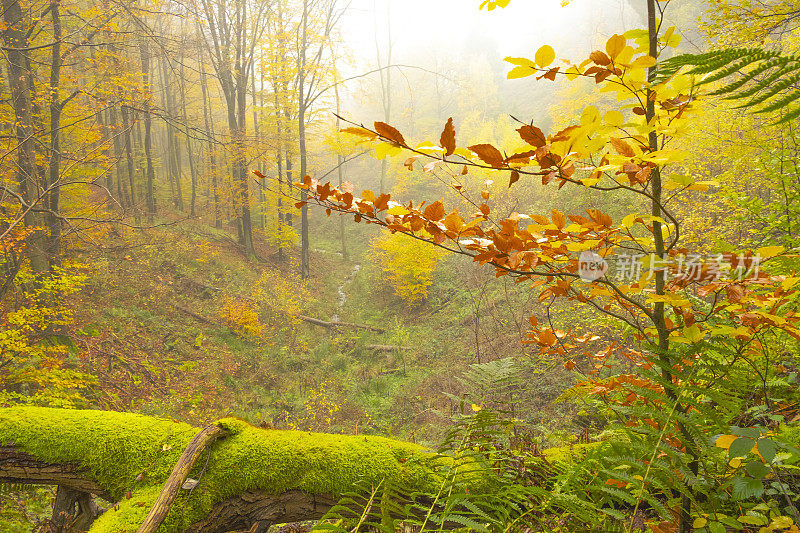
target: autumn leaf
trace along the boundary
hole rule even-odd
[[[503,166],[504,158],[500,151],[491,144],[479,144],[477,145],[469,146],[468,149],[476,154],[482,160],[486,163],[495,168],[499,168]]]
[[[538,49],[535,55],[534,59],[537,65],[542,68],[549,66],[555,59],[555,54],[554,49],[548,45],[544,45]]]
[[[510,187],[520,179],[520,173],[516,171],[512,171],[510,175],[509,183],[509,187]]]
[[[611,59],[615,59],[622,51],[625,47],[626,43],[626,39],[623,35],[615,34],[607,41],[606,46],[606,51]]]
[[[569,371],[572,371],[575,367],[576,365],[574,361],[572,360],[568,360],[564,363],[564,367]]]
[[[368,138],[374,138],[376,137],[375,133],[364,128],[360,127],[348,127],[338,130],[342,133],[346,133]]]
[[[560,229],[564,229],[566,222],[566,217],[563,213],[556,209],[552,209],[552,217],[553,223]]]
[[[440,146],[445,149],[445,157],[453,154],[456,148],[455,131],[452,117],[448,119],[440,137]]]
[[[441,201],[436,201],[425,208],[423,213],[425,217],[429,220],[434,221],[439,221],[444,217],[445,211],[444,207]]]
[[[590,59],[595,63],[599,65],[604,66],[609,65],[611,62],[610,58],[602,51],[597,50],[590,54]]]
[[[382,122],[375,122],[374,125],[375,129],[381,137],[392,141],[402,146],[406,146],[405,140],[400,132],[389,124]]]
[[[540,129],[534,126],[526,124],[516,130],[519,134],[523,141],[537,148],[544,146],[547,142],[546,137]]]
[[[617,138],[611,137],[609,140],[611,144],[618,153],[623,156],[628,157],[634,157],[635,153],[633,149],[626,142],[622,140]]]

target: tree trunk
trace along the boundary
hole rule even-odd
[[[146,192],[145,190],[146,207],[148,215],[148,220],[152,223],[156,210],[154,184],[155,176],[152,158],[152,147],[151,132],[152,126],[150,112],[150,101],[152,89],[150,85],[150,55],[148,42],[143,38],[139,44],[141,67],[142,85],[147,95],[143,103],[144,125],[144,138],[143,143],[146,162],[145,182]]]
[[[204,55],[201,49],[200,55],[201,85],[205,129],[208,137],[208,147],[209,171],[211,175],[211,186],[214,205],[214,223],[216,228],[221,228],[222,224],[220,208],[219,191],[217,180],[217,169],[214,144],[214,134],[213,121],[210,117],[209,105],[210,107],[210,98],[208,94],[204,60]]]
[[[34,115],[34,104],[32,85],[32,76],[27,49],[28,45],[27,37],[29,30],[22,13],[18,0],[2,0],[4,27],[3,40],[6,47],[11,93],[15,117],[15,134],[17,141],[17,165],[15,179],[19,185],[21,197],[28,206],[41,202],[40,193],[40,170],[36,163]],[[27,240],[29,245],[26,252],[31,262],[32,269],[36,272],[44,272],[47,268],[45,235],[39,230],[32,233]],[[31,210],[23,217],[27,227],[43,227],[41,216]],[[21,211],[26,210],[27,206],[21,206]]]
[[[63,107],[60,98],[60,72],[62,63],[61,52],[61,24],[59,3],[55,2],[51,6],[51,15],[53,26],[53,46],[51,50],[50,97],[50,151],[48,189],[50,189],[49,194],[47,221],[49,229],[49,240],[47,250],[47,258],[51,269],[61,264],[61,220],[58,216],[60,204],[60,188],[59,184],[61,155],[60,140],[60,120]]]

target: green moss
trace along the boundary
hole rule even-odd
[[[431,486],[436,480],[430,469],[432,456],[420,446],[380,437],[332,435],[306,432],[259,429],[237,419],[223,419],[217,423],[232,434],[214,445],[208,465],[197,488],[191,494],[181,493],[159,532],[179,531],[206,515],[216,503],[247,490],[258,489],[277,494],[293,489],[299,489],[310,493],[339,495],[352,489],[361,480],[376,482],[385,479],[419,489],[436,490]],[[145,516],[176,461],[197,430],[186,424],[128,413],[18,407],[0,410],[0,443],[12,442],[30,454],[47,461],[71,461],[83,465],[93,478],[120,503],[105,513],[92,528],[91,532],[134,532]],[[197,477],[206,460],[201,459],[191,477]],[[136,477],[143,472],[144,479],[136,483]],[[131,498],[125,498],[126,491],[132,491]]]

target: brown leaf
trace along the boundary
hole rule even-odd
[[[468,169],[467,165],[463,165],[461,172],[461,175],[466,175],[468,173]]]
[[[547,144],[546,137],[540,129],[534,126],[528,125],[524,125],[516,130],[519,134],[523,141],[533,146],[538,148]]]
[[[481,196],[484,200],[488,200],[490,196],[490,192],[487,190],[482,190],[481,192]]]
[[[610,137],[610,142],[616,151],[621,155],[627,157],[634,157],[635,153],[633,149],[626,142],[621,139]]]
[[[738,284],[732,284],[734,285],[729,285],[725,288],[728,299],[732,302],[736,303],[740,302],[745,295],[746,291],[742,285]]]
[[[458,232],[460,231],[464,224],[463,218],[459,215],[457,211],[453,211],[445,218],[444,222],[445,226],[449,231]]]
[[[598,49],[590,54],[590,59],[595,63],[599,65],[604,66],[610,64],[611,62],[610,58],[603,52]]]
[[[403,165],[410,171],[413,170],[413,164],[419,156],[413,156],[408,158],[407,158]]]
[[[512,171],[510,175],[509,183],[509,187],[510,187],[520,179],[520,174],[516,171]]]
[[[543,79],[541,78],[547,79],[551,81],[555,81],[557,73],[559,72],[560,68],[561,67],[554,67],[556,68],[549,69],[546,73],[536,79]]]
[[[427,206],[424,210],[424,215],[428,220],[433,221],[439,221],[444,217],[445,211],[444,207],[441,201],[437,201]]]
[[[394,142],[402,146],[406,146],[405,140],[400,132],[392,126],[386,123],[382,122],[375,122],[374,126],[379,135],[384,138]]]
[[[489,165],[495,168],[499,168],[503,166],[504,159],[501,152],[491,144],[480,144],[476,145],[470,146],[467,148],[479,156],[479,158]]]
[[[564,228],[567,220],[565,214],[556,209],[552,209],[552,217],[553,223],[557,226],[559,230]]]
[[[448,119],[443,131],[442,132],[440,138],[440,146],[445,149],[445,157],[453,154],[456,147],[455,134],[452,117]]]

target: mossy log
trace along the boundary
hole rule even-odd
[[[437,477],[431,473],[436,457],[420,446],[380,437],[335,435],[256,428],[240,420],[228,418],[215,423],[228,435],[210,446],[188,475],[200,481],[192,490],[180,490],[158,530],[162,533],[184,531],[213,533],[255,527],[257,532],[272,523],[320,518],[344,494],[363,482],[375,484],[385,480],[420,490],[435,491]],[[101,411],[17,407],[0,410],[0,482],[55,484],[75,491],[94,494],[116,503],[91,524],[90,533],[134,533],[145,520],[180,456],[199,430],[185,423],[133,414]]]

